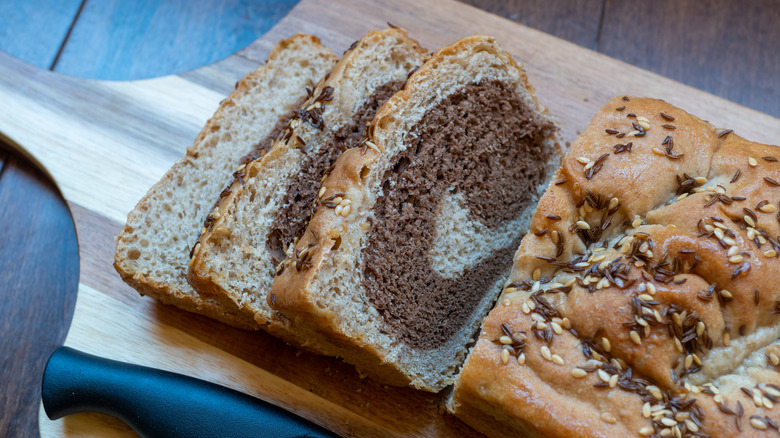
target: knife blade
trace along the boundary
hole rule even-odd
[[[278,407],[243,393],[222,386],[184,375],[102,358],[67,347],[59,347],[48,360],[42,381],[42,402],[47,415],[52,421],[77,412],[99,412],[113,416],[125,422],[143,438],[226,437],[337,437],[334,433]]]

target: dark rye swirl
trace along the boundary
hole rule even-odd
[[[343,150],[358,142],[379,107],[402,86],[410,71],[420,65],[426,57],[426,52],[402,30],[393,28],[369,33],[353,45],[327,75],[310,92],[310,97],[280,133],[269,150],[260,157],[236,169],[235,180],[224,192],[219,202],[207,219],[199,241],[193,251],[188,276],[190,283],[203,296],[226,302],[253,315],[260,327],[292,343],[304,343],[288,330],[288,322],[266,304],[266,298],[277,268],[292,244],[304,231],[323,176]]]
[[[269,304],[292,320],[296,331],[301,332],[316,345],[319,340],[339,339],[339,350],[320,350],[343,357],[366,373],[387,382],[435,392],[450,384],[480,323],[500,291],[537,200],[558,163],[561,155],[554,139],[555,125],[535,98],[523,72],[491,37],[473,36],[436,52],[377,113],[365,141],[342,155],[320,189],[316,211],[302,239],[285,262],[269,296]]]

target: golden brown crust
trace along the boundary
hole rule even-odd
[[[780,155],[776,147],[752,143],[702,121],[660,100],[618,97],[609,102],[573,144],[551,186],[540,201],[531,230],[521,243],[508,287],[485,322],[482,334],[459,377],[450,409],[464,420],[495,436],[510,435],[531,428],[546,436],[647,436],[664,433],[683,436],[757,436],[778,420],[773,404],[780,392],[776,347],[780,324],[774,310],[780,289],[767,281],[780,273],[777,257],[780,222],[777,205],[780,182]],[[502,421],[490,424],[489,416]]]

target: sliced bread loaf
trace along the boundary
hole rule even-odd
[[[366,124],[385,101],[401,87],[410,71],[424,61],[426,52],[403,31],[395,28],[369,33],[350,48],[339,62],[317,86],[304,106],[298,111],[267,154],[237,169],[236,178],[206,221],[205,228],[193,252],[188,280],[203,296],[224,303],[226,307],[235,306],[253,314],[263,328],[291,342],[306,344],[308,340],[286,337],[286,322],[265,301],[277,268],[293,242],[304,232],[323,175],[345,148],[360,140],[364,133]]]
[[[411,76],[403,88],[380,109],[370,127],[367,140],[342,155],[320,189],[316,211],[306,231],[282,266],[269,295],[269,304],[291,319],[296,330],[314,342],[324,338],[339,343],[340,355],[366,373],[393,384],[410,384],[422,390],[437,391],[451,383],[481,322],[499,292],[511,265],[512,256],[527,228],[536,203],[560,161],[560,149],[555,140],[556,126],[536,97],[523,71],[491,37],[473,36],[440,50]],[[324,352],[329,346],[313,345]]]
[[[235,306],[227,307],[214,300],[201,298],[186,281],[189,250],[195,243],[203,220],[211,210],[221,190],[233,179],[232,173],[240,162],[260,153],[286,124],[292,114],[307,97],[304,87],[311,86],[335,64],[337,58],[312,35],[296,35],[279,43],[270,54],[267,63],[240,81],[235,90],[222,104],[200,133],[184,158],[177,162],[160,181],[153,186],[128,216],[127,222],[118,237],[114,265],[123,280],[143,294],[190,311],[197,312],[236,326],[247,328],[258,327],[252,315],[240,312]]]

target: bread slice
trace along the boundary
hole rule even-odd
[[[387,29],[369,33],[355,44],[313,91],[310,97],[266,155],[238,169],[237,177],[208,219],[204,231],[194,252],[189,272],[189,281],[202,295],[253,314],[256,320],[264,329],[293,343],[306,344],[306,339],[300,340],[286,336],[286,322],[265,303],[277,267],[285,257],[285,253],[304,230],[323,175],[345,148],[350,147],[362,137],[366,124],[385,100],[399,89],[408,76],[408,72],[424,61],[426,51],[399,29]]]
[[[312,35],[296,35],[280,42],[272,51],[266,64],[237,83],[235,91],[223,101],[214,115],[207,123],[187,152],[145,196],[129,214],[126,225],[118,236],[114,267],[124,280],[141,293],[192,312],[204,314],[232,325],[247,328],[257,328],[253,317],[221,304],[214,300],[201,298],[186,281],[186,272],[189,260],[188,254],[195,243],[203,220],[211,210],[220,192],[233,178],[232,173],[240,162],[268,147],[276,133],[284,127],[291,114],[306,98],[305,87],[312,85],[336,63],[336,57]]]
[[[507,287],[483,325],[481,335],[460,373],[448,408],[464,421],[491,437],[753,437],[777,435],[777,411],[773,409],[780,395],[780,311],[778,191],[780,184],[780,148],[744,140],[728,129],[720,129],[668,103],[650,98],[619,96],[608,102],[571,146],[555,179],[539,202],[531,227],[549,232],[528,235],[522,240]]]
[[[529,222],[537,200],[560,161],[560,149],[555,141],[556,126],[536,99],[523,71],[491,37],[473,36],[440,50],[411,76],[401,92],[392,97],[378,112],[363,144],[344,153],[322,185],[316,211],[304,235],[286,261],[269,294],[269,304],[292,319],[295,329],[311,339],[339,340],[340,355],[366,373],[393,384],[410,384],[422,390],[437,391],[451,383],[484,316],[492,305],[511,266],[512,256]]]

